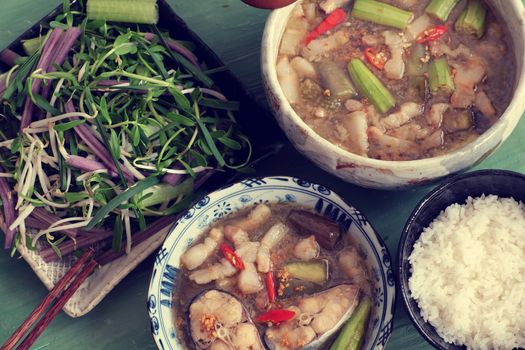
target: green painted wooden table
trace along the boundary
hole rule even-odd
[[[150,337],[148,317],[146,311],[146,294],[153,261],[150,257],[133,272],[98,306],[89,314],[78,319],[72,319],[61,313],[35,344],[34,349],[154,349],[155,345]],[[268,12],[251,8],[236,0],[169,0],[177,12],[224,61],[256,97],[261,106],[266,107],[260,79],[259,49],[264,23]],[[400,192],[388,192],[363,189],[347,184],[316,168],[314,164],[297,153],[290,145],[286,145],[282,152],[259,166],[258,175],[283,174],[301,177],[322,183],[332,188],[364,212],[387,243],[391,256],[395,258],[399,236],[406,219],[415,205],[433,185]],[[23,260],[10,258],[6,251],[0,251],[0,344],[8,337],[47,293],[44,287]],[[0,0],[0,51],[26,29],[60,3],[60,0]],[[509,169],[525,173],[525,117],[506,143],[491,157],[477,167]],[[402,301],[398,298],[393,334],[386,349],[431,349],[408,320]],[[274,122],[270,120],[258,122]]]

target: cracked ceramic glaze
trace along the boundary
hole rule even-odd
[[[516,63],[516,73],[514,95],[512,101],[498,121],[488,130],[473,142],[454,152],[438,157],[408,161],[385,161],[359,156],[337,147],[314,132],[296,113],[286,99],[277,79],[275,65],[281,38],[291,11],[299,2],[278,10],[273,11],[267,20],[263,36],[261,58],[263,82],[269,105],[280,126],[297,149],[323,169],[351,183],[366,187],[385,189],[396,189],[431,181],[466,169],[478,163],[494,152],[512,132],[518,123],[525,109],[525,77],[523,73],[523,66],[525,59],[525,19],[523,3],[519,0],[487,0],[506,21],[513,44]]]

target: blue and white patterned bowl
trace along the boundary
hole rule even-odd
[[[373,274],[374,292],[374,302],[372,312],[372,329],[363,348],[367,350],[383,349],[392,331],[393,314],[395,306],[395,284],[390,255],[384,243],[361,213],[328,188],[296,178],[286,177],[268,177],[264,178],[248,179],[209,194],[188,210],[174,226],[156,257],[148,294],[148,309],[153,337],[160,350],[181,350],[185,347],[180,341],[174,326],[173,300],[177,297],[172,292],[179,276],[180,256],[214,222],[231,213],[261,203],[294,203],[314,210],[320,214],[338,222],[353,239],[366,256],[366,262]]]

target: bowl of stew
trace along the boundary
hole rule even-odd
[[[203,197],[179,219],[156,256],[148,294],[148,309],[153,337],[159,349],[326,349],[383,349],[391,333],[395,299],[395,284],[390,255],[384,243],[363,214],[325,186],[292,177],[275,176],[271,177],[247,179]]]
[[[525,79],[523,75],[525,24],[523,6],[520,0],[503,1],[485,0],[378,1],[368,0],[304,0],[272,12],[267,21],[262,42],[262,62],[263,82],[269,104],[278,122],[297,149],[325,170],[349,182],[372,188],[395,189],[426,182],[466,169],[486,158],[511,134],[525,110]]]

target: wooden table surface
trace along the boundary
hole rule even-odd
[[[98,306],[86,316],[74,320],[61,313],[35,344],[34,349],[72,350],[77,349],[156,349],[150,334],[149,322],[146,310],[146,294],[153,261],[149,257],[133,272]],[[266,104],[261,85],[259,57],[262,32],[268,12],[251,8],[236,0],[169,0],[176,11],[189,25],[224,61],[254,95],[264,109]],[[283,174],[301,177],[324,184],[340,194],[365,214],[385,240],[394,261],[401,230],[409,214],[418,202],[435,184],[405,191],[391,192],[362,189],[345,183],[325,172],[317,169],[315,165],[300,155],[288,143],[281,153],[259,166],[257,175]],[[23,260],[9,257],[8,252],[1,250],[0,255],[0,345],[8,337],[48,292]],[[60,0],[0,0],[0,51],[62,1]],[[481,164],[476,169],[496,168],[512,170],[525,173],[525,117],[513,134],[495,154]],[[432,349],[411,324],[399,295],[393,334],[387,346],[387,350]],[[262,123],[274,121],[268,120],[257,120]]]

